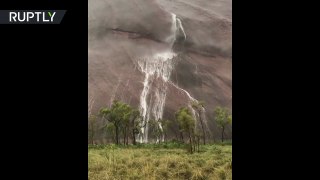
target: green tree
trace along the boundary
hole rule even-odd
[[[217,107],[214,112],[215,112],[215,119],[219,127],[222,129],[221,134],[221,139],[223,143],[224,140],[224,135],[225,127],[230,124],[232,123],[232,117],[227,108]]]
[[[167,134],[168,126],[170,125],[170,121],[165,119],[159,119],[158,121],[151,119],[153,120],[149,120],[149,125],[151,133],[151,135],[155,137],[159,143],[163,140],[165,140]]]
[[[155,137],[156,140],[157,138],[157,143],[159,140],[159,143],[161,138],[162,132],[162,131],[159,125],[159,122],[153,119],[152,119],[147,123],[149,123],[149,127],[150,129],[151,135]]]
[[[114,143],[116,143],[115,131],[115,127],[113,123],[109,123],[103,128],[106,128],[107,138],[109,138],[108,135],[109,134],[110,134]]]
[[[89,123],[87,124],[89,124],[88,128],[89,134],[89,138],[92,145],[94,144],[94,140],[96,132],[97,126],[97,117],[94,115],[90,115],[89,119],[88,117]]]
[[[114,101],[111,107],[112,108],[102,108],[100,111],[100,115],[109,122],[113,124],[115,128],[115,134],[116,144],[118,144],[120,143],[120,139],[119,134],[122,128],[126,127],[127,122],[130,117],[132,108],[128,105],[119,101]]]
[[[123,118],[121,123],[120,126],[121,124],[120,128],[122,132],[123,136],[123,143],[124,145],[128,145],[129,130],[130,124],[130,120],[131,112],[132,110],[130,106],[130,110],[129,108],[128,113],[125,118]]]
[[[142,119],[143,118],[141,118],[139,110],[135,109],[132,109],[131,113],[130,122],[131,126],[130,124],[130,129],[132,134],[131,134],[132,142],[135,146],[136,143],[136,135],[139,134],[141,126],[140,127]]]
[[[201,133],[199,131],[195,131],[195,136],[194,137],[195,141],[194,139],[195,144],[194,147],[195,145],[194,150],[195,152],[196,148],[199,153],[200,149],[200,143]]]
[[[195,109],[196,113],[197,112],[199,119],[200,124],[201,124],[202,133],[201,137],[202,135],[204,146],[206,143],[206,135],[203,121],[202,116],[204,108],[204,102],[200,101],[199,102],[195,101],[192,104],[192,108]]]
[[[192,114],[188,108],[184,107],[181,107],[176,113],[176,118],[178,122],[180,130],[185,133],[186,133],[189,139],[189,149],[190,153],[193,153],[194,150],[193,149],[195,144],[194,140],[195,130],[195,121],[192,115]]]
[[[159,122],[161,123],[162,129],[162,134],[164,141],[166,141],[167,135],[168,130],[171,125],[172,124],[170,120],[164,119],[160,119]]]

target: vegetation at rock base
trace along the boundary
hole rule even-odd
[[[129,105],[125,103],[118,101],[114,101],[111,107],[112,108],[101,108],[100,113],[100,117],[101,115],[102,119],[106,119],[108,123],[103,127],[106,127],[107,131],[111,132],[114,137],[113,139],[114,139],[116,144],[120,144],[120,136],[122,133],[123,137],[123,144],[124,144],[128,145],[129,139],[130,135],[131,137],[134,145],[135,143],[135,137],[139,132],[140,126],[140,120],[141,118],[139,114],[139,111],[133,108]]]
[[[191,107],[182,107],[176,111],[175,116],[173,120],[161,119],[152,119],[148,122],[144,122],[140,114],[139,110],[123,102],[118,101],[114,101],[110,107],[101,108],[100,112],[96,115],[90,114],[88,118],[88,159],[89,157],[88,180],[140,179],[145,180],[169,179],[198,180],[206,179],[215,180],[232,179],[232,142],[224,139],[224,133],[225,127],[231,124],[232,119],[231,114],[226,108],[216,107],[213,121],[215,121],[221,129],[221,142],[216,142],[211,144],[204,128],[202,116],[204,106],[204,102],[193,103]],[[141,144],[136,141],[136,136],[140,134],[142,128],[146,127],[148,123],[151,138],[157,140],[150,143]],[[111,137],[113,143],[105,144],[97,144],[94,140],[97,132],[102,130]],[[167,130],[174,125],[177,127],[181,137],[179,140],[173,140],[167,139]],[[196,122],[201,123],[200,128],[196,128]],[[197,114],[196,116],[192,113],[192,109]],[[200,145],[200,139],[204,141]],[[103,123],[99,124],[98,119]]]
[[[221,134],[221,139],[223,143],[224,139],[224,135],[225,127],[230,124],[231,124],[232,120],[232,117],[228,110],[226,108],[218,107],[215,110],[215,119],[219,127],[222,129]]]
[[[176,112],[176,118],[178,122],[180,131],[181,132],[186,134],[188,138],[189,144],[189,152],[191,153],[195,152],[197,147],[199,147],[199,142],[196,141],[199,140],[195,138],[196,133],[195,128],[195,120],[192,115],[192,114],[188,108],[182,107],[184,108],[180,108],[179,111]]]
[[[201,137],[202,135],[204,146],[206,143],[206,135],[205,131],[204,124],[202,117],[202,116],[204,112],[203,113],[204,106],[204,102],[193,102],[192,104],[192,108],[196,110],[194,111],[196,111],[198,115],[198,119],[201,125],[202,133],[202,134]]]

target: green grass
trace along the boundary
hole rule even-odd
[[[158,145],[150,144],[146,144],[128,147],[111,145],[89,146],[89,167],[88,172],[89,176],[88,180],[107,180],[136,179],[155,180],[180,179],[184,180],[191,179],[206,179],[211,180],[228,179],[232,179],[232,168],[231,164],[232,144],[217,144],[201,146],[201,152],[192,154],[187,153],[184,144],[174,143],[167,143]]]

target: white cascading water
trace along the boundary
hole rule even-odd
[[[180,19],[178,18],[176,18],[178,25],[178,26],[182,32],[183,36],[184,36],[184,40],[186,40],[186,34],[183,27]]]
[[[145,74],[145,78],[143,84],[143,88],[142,92],[140,96],[140,111],[143,118],[143,122],[142,124],[146,126],[141,129],[141,133],[139,138],[141,143],[148,143],[148,123],[151,117],[152,118],[157,121],[162,119],[164,106],[166,97],[167,87],[166,83],[169,81],[171,73],[173,69],[173,61],[175,54],[171,52],[161,53],[157,54],[152,57],[148,57],[140,58],[138,62],[138,66],[139,70]],[[154,82],[155,86],[154,94],[150,95],[150,91]],[[162,130],[161,124],[159,123],[160,130]],[[149,95],[150,97],[149,102],[147,102]],[[159,139],[156,140],[159,141]]]
[[[186,39],[186,35],[184,30],[180,19],[176,17],[176,15],[172,13],[172,20],[171,33],[165,41],[170,45],[170,49],[166,52],[157,53],[151,57],[142,57],[137,60],[138,69],[146,76],[143,83],[143,89],[140,96],[140,109],[141,115],[143,118],[142,126],[143,124],[145,126],[141,128],[141,132],[138,136],[138,140],[142,143],[147,143],[148,141],[149,120],[154,119],[156,122],[162,119],[166,99],[167,91],[167,84],[170,83],[174,85],[177,88],[186,93],[190,101],[188,106],[192,111],[195,118],[196,114],[191,105],[192,102],[199,102],[192,97],[187,91],[177,86],[170,81],[171,72],[174,68],[174,61],[176,54],[172,50],[173,45],[176,40],[178,30],[184,36],[184,40]],[[161,139],[157,139],[155,142],[164,141],[164,136],[162,136]],[[162,126],[160,122],[158,122],[159,127],[162,132]]]
[[[172,82],[170,81],[169,83],[179,90],[186,94],[188,98],[189,99],[188,104],[189,109],[191,109],[192,114],[195,119],[198,119],[197,116],[201,116],[201,114],[197,114],[193,107],[192,108],[192,103],[199,103],[199,101],[191,96],[189,92],[179,87]],[[207,120],[205,114],[205,108],[203,107],[201,107],[201,109],[204,115],[202,116],[202,120],[206,128],[206,130],[209,134],[210,132],[210,131],[208,127]],[[198,127],[200,122],[198,122],[196,128],[200,128]]]

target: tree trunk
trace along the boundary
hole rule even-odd
[[[193,137],[193,152],[196,152],[196,140],[194,136]]]
[[[126,134],[125,129],[124,127],[123,138],[123,143],[125,146],[126,142]]]
[[[180,132],[181,141],[184,142],[184,139],[183,134],[184,133]]]
[[[200,137],[198,135],[197,140],[198,152],[199,152],[200,141]]]
[[[93,146],[94,143],[94,133],[92,131],[91,138],[91,142]]]
[[[224,140],[224,129],[226,128],[222,127],[222,143]]]
[[[132,140],[133,138],[133,145],[136,145],[135,133],[135,129],[133,128],[132,134],[133,132],[132,136],[133,134]]]
[[[179,140],[179,139],[178,132],[177,134],[175,130],[174,132],[176,141],[177,140]]]
[[[126,136],[126,145],[128,145],[129,135],[129,128],[127,128],[126,133],[127,131]]]
[[[119,140],[118,131],[119,130],[117,125],[115,125],[116,141],[117,146],[119,144]]]
[[[198,114],[199,114],[199,118],[203,133],[203,142],[205,146],[206,143],[206,136],[203,124],[201,116],[201,111],[199,111]]]
[[[190,133],[189,134],[189,139],[190,149],[190,153],[193,153],[192,140]]]
[[[93,146],[94,142],[94,123],[93,122],[89,123],[91,124],[91,143]]]

